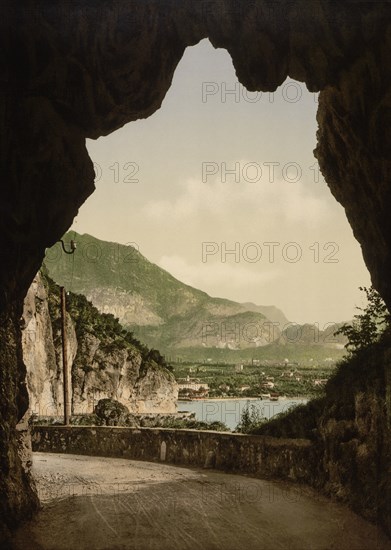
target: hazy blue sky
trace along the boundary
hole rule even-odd
[[[79,233],[88,233],[105,240],[137,244],[142,254],[183,281],[216,296],[280,307],[291,321],[327,323],[351,318],[362,297],[356,287],[370,284],[368,272],[362,259],[360,247],[354,238],[341,206],[335,201],[318,171],[315,157],[317,95],[308,92],[303,84],[288,81],[273,94],[249,93],[238,83],[229,54],[224,50],[216,50],[205,40],[198,45],[187,49],[175,73],[173,83],[159,111],[148,119],[130,123],[110,136],[86,143],[92,159],[97,165],[96,192],[81,208],[73,227]]]

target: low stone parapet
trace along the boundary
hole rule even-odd
[[[310,440],[302,439],[288,439],[210,431],[168,429],[162,428],[145,428],[73,426],[34,426],[32,436],[33,451],[76,454],[161,462],[195,467],[214,468],[229,472],[244,473],[267,478],[283,479],[308,483],[312,485],[317,485],[319,458],[317,449]]]

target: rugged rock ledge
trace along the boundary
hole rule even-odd
[[[391,535],[391,481],[390,468],[391,446],[391,373],[390,364],[391,332],[383,334],[381,341],[356,354],[342,363],[336,373],[326,385],[324,397],[310,402],[282,418],[273,420],[259,429],[256,433],[286,438],[310,438],[318,451],[319,462],[312,465],[312,470],[318,472],[310,483],[332,496],[347,503],[355,510],[369,519],[382,525],[388,534]]]
[[[149,352],[135,340],[132,344],[117,336],[111,326],[113,319],[110,315],[102,315],[86,299],[74,303],[70,295],[70,311],[67,315],[67,348],[68,364],[72,377],[71,405],[73,414],[91,414],[98,400],[107,398],[114,399],[127,406],[132,413],[175,413],[178,394],[178,388],[173,375],[169,370],[152,359]],[[52,283],[48,288],[48,281],[38,272],[26,296],[23,316],[24,326],[22,337],[23,355],[27,370],[27,382],[30,399],[30,410],[40,416],[61,415],[63,410],[63,387],[62,344],[60,335],[58,298],[59,287]],[[48,295],[49,287],[52,294],[49,301]],[[105,329],[105,318],[109,321]],[[157,361],[160,355],[155,351]],[[116,322],[115,327],[122,328]]]

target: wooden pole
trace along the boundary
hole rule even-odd
[[[64,406],[64,425],[70,425],[70,409],[69,386],[69,375],[67,357],[67,346],[66,323],[66,301],[65,288],[61,286],[61,320],[62,342],[63,373]]]

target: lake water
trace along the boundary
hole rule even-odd
[[[240,421],[243,409],[249,404],[256,406],[262,416],[269,419],[278,414],[286,411],[291,407],[301,404],[306,403],[308,399],[287,399],[276,401],[252,399],[245,399],[198,400],[190,401],[178,401],[178,411],[185,411],[194,412],[197,420],[208,422],[218,421],[222,422],[233,431]]]

